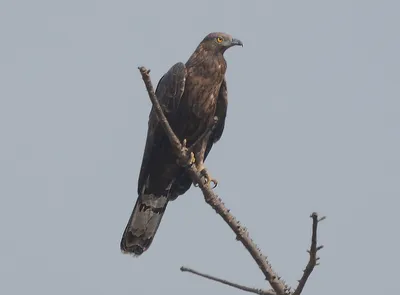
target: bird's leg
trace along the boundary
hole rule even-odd
[[[178,165],[185,167],[189,167],[193,165],[196,161],[196,159],[194,154],[191,150],[190,152],[190,156],[188,162],[184,163],[180,162],[182,161],[178,159],[177,162]],[[187,151],[186,152],[190,151],[187,148],[187,141],[185,138],[182,143],[182,149]]]
[[[199,145],[194,146],[196,161],[196,165],[197,171],[199,171],[203,182],[205,185],[209,185],[213,182],[212,189],[213,189],[218,185],[218,181],[210,176],[210,175],[204,165],[204,157],[207,145],[207,140],[202,141]]]

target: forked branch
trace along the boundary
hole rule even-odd
[[[317,228],[319,222],[325,219],[325,217],[319,218],[315,212],[310,215],[313,221],[312,226],[312,232],[311,245],[309,250],[306,251],[309,253],[309,260],[302,277],[299,281],[297,288],[294,292],[287,291],[288,294],[295,295],[299,295],[301,294],[306,283],[315,266],[318,265],[319,256],[318,258],[316,254],[319,250],[323,248],[323,246],[317,246]],[[185,267],[181,267],[181,272],[188,272],[201,277],[222,283],[229,286],[245,291],[257,294],[264,295],[276,295],[276,292],[273,290],[266,290],[254,288],[249,287],[230,282],[226,280],[215,277],[207,274],[201,273],[195,270]]]

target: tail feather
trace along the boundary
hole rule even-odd
[[[120,246],[122,252],[128,254],[140,255],[149,248],[153,240],[169,201],[167,196],[156,196],[153,194],[141,194],[138,198],[125,230],[123,234]]]

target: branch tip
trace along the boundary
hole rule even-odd
[[[319,265],[318,261],[320,258],[316,255],[318,250],[322,249],[323,246],[318,246],[317,248],[317,230],[319,221],[320,221],[326,218],[325,217],[319,218],[318,218],[318,213],[314,212],[309,216],[313,219],[312,226],[312,233],[310,249],[306,251],[309,253],[309,260],[307,264],[305,269],[303,270],[303,274],[302,278],[298,281],[298,285],[294,292],[293,291],[293,295],[300,295],[307,281],[315,266]]]

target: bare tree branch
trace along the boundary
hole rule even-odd
[[[189,165],[187,170],[193,182],[198,184],[203,193],[206,202],[219,214],[235,233],[237,237],[249,252],[260,268],[272,287],[278,295],[283,295],[288,288],[278,277],[276,273],[272,269],[270,264],[265,257],[250,238],[247,231],[236,219],[223,204],[221,199],[203,182],[195,166],[196,165]],[[184,162],[188,163],[188,158],[187,149],[185,150],[174,133],[167,120],[158,101],[153,88],[149,74],[149,70],[144,67],[138,67],[141,74],[151,101],[156,111],[157,116],[165,131],[178,158]]]
[[[183,266],[179,269],[183,272],[189,272],[191,273],[202,277],[208,279],[227,285],[244,291],[261,295],[276,295],[276,294],[274,290],[265,290],[254,288],[249,287],[234,283],[230,282],[226,280],[215,277],[207,274],[201,273],[192,269]]]
[[[305,269],[304,269],[302,278],[299,281],[299,283],[293,294],[294,295],[300,295],[308,279],[314,268],[318,263],[319,257],[317,257],[317,252],[324,247],[322,245],[317,247],[317,233],[318,223],[323,220],[325,219],[325,217],[319,218],[318,219],[318,215],[315,211],[314,213],[312,213],[310,217],[311,217],[313,221],[312,228],[312,233],[311,244],[310,248],[307,252],[309,253],[309,260]]]

